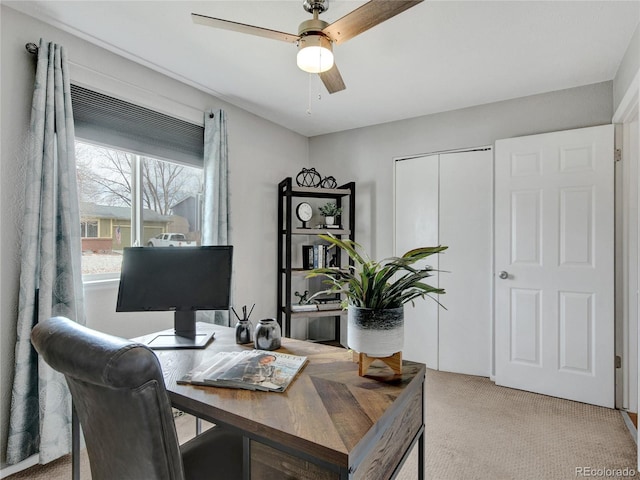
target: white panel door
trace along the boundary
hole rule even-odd
[[[608,407],[614,407],[614,194],[613,125],[603,126],[496,141],[495,155],[495,333],[496,384]]]
[[[407,251],[420,246],[438,246],[438,155],[395,161],[395,253],[400,256]],[[403,350],[404,358],[426,364],[428,368],[438,369],[438,304],[430,299],[423,300],[418,299],[413,308],[410,303],[404,308],[405,324],[405,342]],[[438,259],[436,255],[427,259],[429,264],[438,269]],[[437,286],[437,275],[427,279],[431,285]]]
[[[439,164],[440,177],[439,226],[439,244],[446,245],[450,248],[439,256],[439,284],[447,293],[439,298],[446,309],[439,310],[439,370],[483,376],[490,376],[491,370],[492,308],[492,248],[493,226],[492,220],[493,208],[493,152],[489,150],[471,151],[441,154]]]

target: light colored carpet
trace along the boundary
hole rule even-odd
[[[636,469],[636,445],[618,411],[495,386],[491,381],[485,378],[440,372],[429,370],[427,374],[426,399],[426,440],[425,467],[428,480],[567,480],[589,476],[577,474],[576,468],[581,468],[592,477],[609,479],[636,478],[617,474],[616,469]],[[44,466],[37,466],[6,478],[13,480],[23,479],[38,480],[70,480],[71,470],[69,456]],[[193,436],[195,430],[193,416],[184,415],[175,419],[182,442]],[[414,449],[399,475],[397,480],[415,480],[417,476],[417,453]],[[91,479],[86,453],[82,455],[81,480]],[[607,470],[608,475],[598,475],[600,469]]]
[[[594,475],[597,469],[635,469],[637,464],[635,443],[618,411],[497,386],[487,378],[430,371],[427,375],[427,409],[426,469],[429,478],[439,480],[517,480],[560,480],[580,478],[575,468],[591,469],[591,478],[629,478],[616,475]]]

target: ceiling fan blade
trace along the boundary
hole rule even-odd
[[[294,43],[298,41],[299,37],[300,36],[292,34],[264,28],[216,18],[210,17],[203,15],[192,13],[191,15],[194,23],[237,32],[254,35],[287,42]]]
[[[346,87],[343,80],[341,75],[335,63],[334,63],[333,67],[327,71],[319,73],[320,78],[329,93],[332,94],[344,90]]]
[[[339,44],[343,43],[361,33],[385,21],[422,2],[424,0],[371,0],[323,29],[323,33],[328,35],[334,43]]]

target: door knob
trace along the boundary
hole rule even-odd
[[[500,271],[499,274],[499,278],[502,279],[507,279],[509,276],[508,272],[504,271]]]

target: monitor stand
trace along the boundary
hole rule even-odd
[[[199,349],[205,348],[213,337],[215,332],[196,332],[196,311],[176,311],[174,314],[174,334],[168,333],[162,333],[155,336],[154,338],[147,342],[147,346],[153,349],[176,349],[180,348]]]

